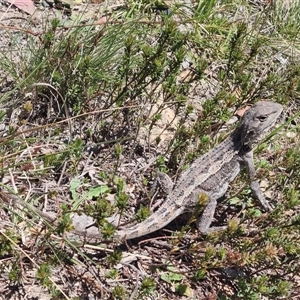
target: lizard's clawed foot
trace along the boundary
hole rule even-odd
[[[264,197],[261,190],[258,182],[256,181],[252,181],[250,185],[253,195],[260,203],[265,210],[266,211],[270,211],[274,210],[274,209]]]

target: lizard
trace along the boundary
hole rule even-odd
[[[198,229],[203,235],[219,229],[218,227],[210,227],[215,211],[218,199],[224,195],[227,190],[229,185],[237,176],[242,168],[246,167],[252,193],[266,211],[271,211],[272,208],[264,197],[257,181],[255,181],[255,171],[252,147],[275,123],[283,109],[282,105],[278,103],[265,101],[260,101],[247,110],[241,119],[237,127],[229,137],[205,154],[194,161],[187,170],[182,173],[177,182],[172,188],[165,201],[157,211],[151,215],[144,221],[129,228],[117,231],[115,236],[120,239],[133,239],[156,231],[164,227],[177,217],[186,212],[190,212],[194,210],[199,200],[199,195],[204,194],[208,197],[207,204],[203,211],[201,216],[197,219],[196,224]]]
[[[217,200],[224,195],[227,190],[229,185],[237,176],[242,168],[246,167],[251,190],[253,195],[260,203],[265,211],[271,211],[272,208],[263,195],[258,182],[255,179],[255,170],[253,156],[253,146],[275,123],[283,109],[282,105],[278,103],[265,101],[259,101],[246,111],[235,130],[222,142],[194,161],[187,170],[182,173],[177,181],[174,185],[169,187],[169,192],[165,201],[159,208],[144,221],[133,226],[116,231],[114,235],[114,239],[119,240],[127,240],[140,237],[156,231],[164,227],[177,217],[183,213],[193,211],[199,201],[199,195],[205,194],[208,201],[201,215],[196,222],[197,227],[201,234],[206,234],[227,227],[210,227],[212,222],[217,204]],[[14,202],[43,217],[49,222],[55,222],[55,218],[23,201],[14,196],[13,198]],[[97,240],[102,238],[102,234],[98,228],[90,232],[89,229],[83,230],[74,225],[74,234],[90,239]],[[0,195],[3,199],[9,195],[1,192]]]

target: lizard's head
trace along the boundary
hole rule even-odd
[[[241,120],[239,126],[241,129],[241,142],[243,146],[248,146],[251,148],[253,142],[257,141],[261,134],[265,132],[272,127],[278,118],[281,113],[283,109],[282,105],[278,103],[264,101],[260,101],[255,104],[250,108],[246,111]]]

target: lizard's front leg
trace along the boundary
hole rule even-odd
[[[261,204],[266,211],[270,211],[273,209],[272,208],[268,202],[264,197],[261,190],[258,182],[254,180],[255,178],[255,169],[253,155],[253,151],[249,151],[241,156],[242,159],[245,164],[247,170],[248,176],[250,183],[250,187],[253,195]]]

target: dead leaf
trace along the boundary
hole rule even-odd
[[[296,137],[297,135],[298,134],[294,132],[290,132],[290,131],[286,133],[286,135],[287,137],[292,139]]]
[[[100,25],[107,23],[108,20],[106,16],[105,16],[101,18],[97,21],[96,22],[95,24]]]
[[[7,2],[12,4],[22,11],[23,11],[28,14],[32,16],[36,9],[36,8],[33,1],[31,0],[7,0]]]
[[[104,0],[91,0],[90,3],[95,4],[100,4],[104,2]]]
[[[236,115],[240,117],[242,117],[244,114],[251,106],[247,105],[247,106],[241,108],[237,110]]]
[[[177,79],[179,82],[188,82],[194,78],[195,77],[195,73],[190,70],[186,70],[182,71],[178,76]]]

